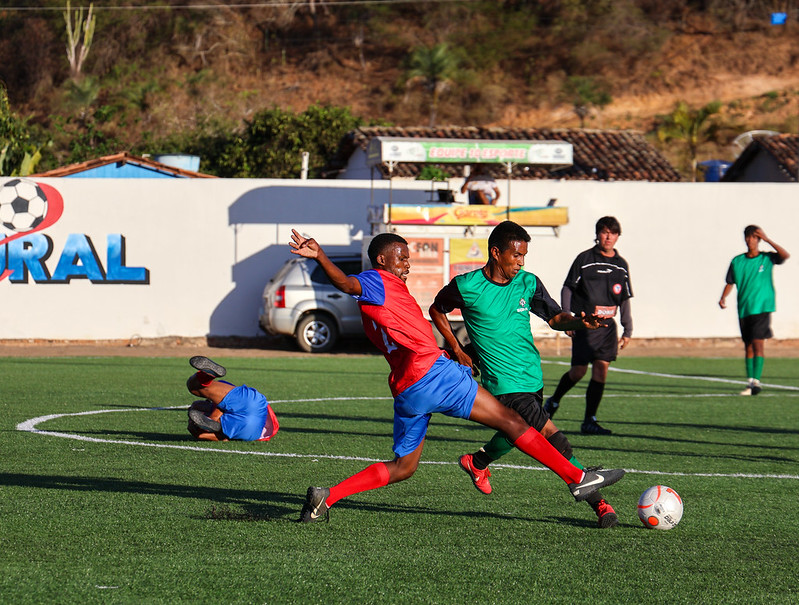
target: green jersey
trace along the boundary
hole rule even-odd
[[[438,293],[434,303],[439,311],[447,314],[456,308],[461,310],[469,336],[480,358],[482,385],[494,395],[513,393],[535,392],[543,388],[543,381],[539,353],[534,343],[530,322],[532,313],[547,321],[561,312],[561,308],[550,296],[541,282],[534,274],[521,271],[508,283],[500,284],[492,281],[479,269],[456,277]]]
[[[773,265],[781,263],[779,255],[772,252],[770,253],[762,253],[752,258],[747,257],[746,253],[738,255],[732,259],[726,277],[726,284],[736,284],[738,312],[740,318],[757,314],[774,312],[776,308],[775,301],[775,291],[773,283]]]

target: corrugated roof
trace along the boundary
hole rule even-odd
[[[565,141],[572,144],[574,157],[573,166],[554,170],[547,167],[527,165],[514,165],[512,174],[514,179],[612,180],[670,182],[680,181],[680,175],[670,164],[639,132],[626,130],[564,129],[453,127],[428,128],[424,127],[361,127],[346,134],[341,141],[336,155],[324,170],[326,178],[336,178],[346,167],[350,157],[358,149],[365,151],[371,139],[378,136],[391,137],[510,140],[552,140]],[[416,178],[424,167],[422,163],[400,163],[394,169],[394,176]],[[451,177],[462,177],[462,167],[442,163],[438,168]],[[488,165],[489,172],[496,178],[507,178],[504,165]],[[388,177],[386,166],[378,166],[384,178]]]
[[[722,178],[722,181],[738,181],[748,165],[761,153],[767,154],[774,162],[777,169],[785,175],[787,181],[796,182],[799,168],[798,156],[799,152],[799,135],[789,134],[779,134],[775,135],[756,135],[736,160],[727,170]]]
[[[39,177],[66,177],[113,164],[121,163],[134,165],[183,178],[216,178],[215,176],[178,168],[147,158],[136,156],[128,152],[122,152],[106,156],[36,174],[30,176]]]

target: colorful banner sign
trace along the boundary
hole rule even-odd
[[[386,223],[401,224],[426,225],[495,225],[505,220],[511,220],[523,226],[538,226],[557,227],[568,223],[568,207],[512,207],[472,205],[453,205],[431,204],[424,205],[402,204],[384,205],[384,219]]]
[[[367,151],[367,165],[372,166],[388,162],[421,163],[457,163],[461,164],[478,163],[561,165],[570,166],[573,162],[573,148],[571,143],[560,141],[510,141],[451,139],[427,139],[374,137],[370,142]]]

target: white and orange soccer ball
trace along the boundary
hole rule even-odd
[[[674,528],[681,520],[683,513],[683,501],[679,494],[673,489],[664,485],[656,485],[645,490],[638,501],[638,515],[643,524],[650,529],[667,530]]]

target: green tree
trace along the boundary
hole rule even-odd
[[[420,85],[429,97],[430,109],[430,115],[429,126],[434,126],[436,121],[438,107],[441,96],[453,82],[457,74],[459,63],[458,57],[450,50],[446,44],[442,43],[431,47],[418,47],[412,53],[409,60],[409,67],[406,73],[406,84],[411,87]]]
[[[685,147],[687,159],[690,164],[691,176],[692,181],[696,181],[697,171],[697,156],[699,148],[704,144],[710,142],[717,142],[718,136],[722,126],[721,121],[715,118],[721,108],[721,103],[717,101],[709,103],[698,109],[691,108],[684,101],[680,101],[671,113],[660,118],[661,122],[657,129],[658,139],[664,143],[675,141],[681,142]]]
[[[605,84],[592,77],[584,76],[570,76],[563,85],[563,92],[566,99],[572,104],[574,113],[577,115],[580,121],[580,128],[585,128],[585,120],[589,113],[592,106],[600,109],[606,106],[612,102],[612,98]]]
[[[33,142],[31,132],[25,120],[21,119],[12,112],[5,87],[0,84],[0,175],[7,176],[26,176],[34,172],[41,158],[43,145],[38,145]]]
[[[77,81],[81,78],[83,65],[90,49],[95,31],[96,18],[93,14],[93,4],[90,4],[86,19],[84,19],[84,8],[80,7],[73,23],[73,14],[69,0],[67,0],[66,9],[63,15],[65,21],[67,38],[67,56],[70,66],[70,75],[72,79]]]
[[[321,171],[335,153],[343,136],[361,124],[361,120],[351,114],[348,108],[314,105],[297,114],[276,107],[260,111],[238,131],[231,130],[229,124],[215,123],[199,130],[172,137],[156,144],[162,152],[177,151],[199,155],[202,159],[202,171],[226,178],[299,178],[302,166],[302,152],[309,152],[309,178],[321,177]]]

